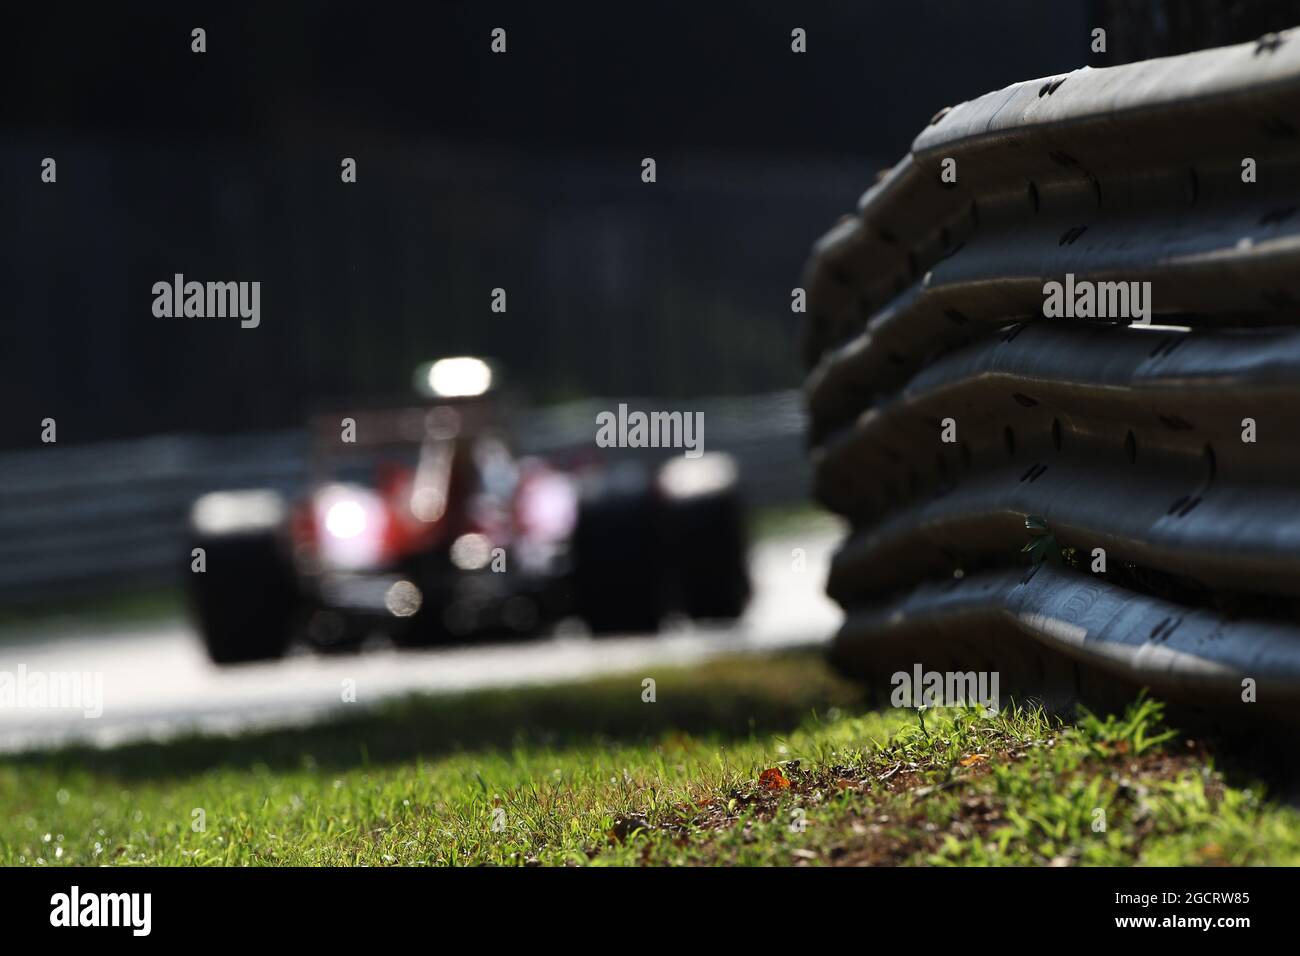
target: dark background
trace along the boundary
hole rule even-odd
[[[500,359],[513,381],[542,402],[588,395],[692,395],[760,392],[797,385],[797,322],[788,305],[810,243],[853,205],[878,168],[898,159],[935,110],[1018,80],[1202,46],[1247,39],[1300,20],[1295,3],[1086,0],[666,3],[342,3],[27,5],[3,13],[0,247],[0,447],[37,445],[42,417],[57,418],[60,444],[169,431],[237,431],[294,425],[315,401],[404,390],[416,362],[442,354],[483,353]],[[155,319],[151,285],[178,272],[194,280],[262,282],[262,327],[244,331],[236,319]],[[1110,54],[1091,55],[1089,30],[1107,25]],[[358,160],[358,184],[340,183],[341,157]],[[508,30],[508,54],[489,52],[491,28]],[[42,157],[58,160],[58,184],[40,183]],[[790,30],[808,30],[808,54],[790,52]],[[207,53],[190,53],[190,29],[207,29]],[[640,182],[640,160],[657,159],[658,183]],[[506,288],[510,311],[491,313],[490,291]]]

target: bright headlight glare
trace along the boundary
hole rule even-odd
[[[325,521],[326,530],[336,538],[346,539],[355,538],[365,531],[367,524],[366,511],[358,501],[350,499],[334,501],[327,510]]]
[[[436,396],[446,398],[473,397],[485,394],[492,386],[492,372],[490,366],[481,359],[470,357],[445,358],[434,362],[428,367],[426,389]]]

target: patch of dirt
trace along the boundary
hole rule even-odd
[[[938,851],[949,835],[963,841],[991,841],[997,830],[1007,823],[1004,806],[997,796],[977,786],[994,765],[1021,760],[1035,747],[1053,745],[1052,737],[1032,744],[1009,740],[1001,752],[988,741],[980,751],[961,757],[951,768],[934,760],[909,764],[887,750],[868,766],[833,766],[806,770],[796,760],[768,770],[756,780],[731,792],[727,797],[678,807],[683,831],[716,831],[737,825],[743,811],[761,820],[771,820],[795,807],[847,793],[861,802],[838,820],[842,838],[830,844],[823,855],[810,850],[792,850],[791,864],[804,865],[818,861],[838,866],[887,866],[907,864]],[[1189,740],[1170,750],[1155,750],[1137,757],[1128,754],[1125,747],[1087,760],[1083,766],[1062,778],[1063,783],[1078,775],[1106,774],[1117,788],[1117,799],[1143,800],[1152,785],[1173,780],[1190,771],[1199,772],[1208,759],[1202,746]],[[929,819],[929,799],[937,794],[957,791],[956,811],[945,824]],[[1213,804],[1222,798],[1223,785],[1217,777],[1207,781],[1207,795]],[[1139,843],[1154,832],[1155,820],[1141,822],[1135,835]],[[1050,865],[1072,865],[1076,860],[1066,855],[1046,862]],[[745,839],[753,831],[747,820]]]

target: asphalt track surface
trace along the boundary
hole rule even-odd
[[[17,699],[0,704],[0,751],[12,752],[79,741],[107,745],[143,739],[161,739],[191,731],[226,733],[308,723],[336,713],[417,692],[444,693],[483,688],[546,684],[643,669],[685,664],[724,654],[753,653],[826,643],[841,620],[839,610],[823,594],[829,560],[838,533],[829,526],[762,539],[750,553],[755,595],[744,617],[731,627],[670,623],[659,633],[595,639],[575,630],[520,643],[402,651],[383,646],[344,656],[321,656],[304,652],[273,662],[221,669],[209,662],[190,623],[182,619],[135,626],[66,621],[53,628],[6,634],[0,642],[0,674],[102,674],[102,714],[88,718],[83,707],[35,706]],[[355,702],[343,702],[345,681],[355,686]],[[796,567],[795,549],[803,549],[803,567]]]

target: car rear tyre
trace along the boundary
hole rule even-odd
[[[751,593],[747,559],[746,511],[733,463],[723,455],[708,455],[698,460],[682,459],[668,463],[660,480],[665,492],[664,507],[672,546],[671,585],[674,606],[692,619],[732,620],[742,615]]]
[[[195,529],[192,546],[204,549],[204,571],[187,570],[190,600],[209,657],[217,664],[232,664],[280,658],[289,646],[294,617],[299,605],[295,577],[281,545],[277,526],[266,523],[252,526],[235,524],[218,530]]]
[[[623,466],[602,477],[599,485],[585,489],[573,538],[576,595],[579,612],[594,635],[657,631],[663,608],[664,563],[661,514],[650,477],[644,468]]]

